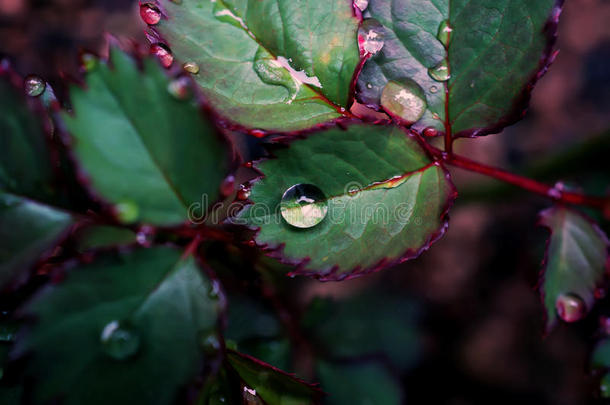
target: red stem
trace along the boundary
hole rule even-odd
[[[605,198],[599,197],[589,196],[579,193],[566,191],[534,180],[529,178],[517,175],[498,168],[488,166],[454,154],[447,154],[437,149],[432,151],[436,156],[448,164],[467,170],[485,175],[508,183],[566,204],[581,205],[588,206],[605,211],[610,210],[610,197]]]

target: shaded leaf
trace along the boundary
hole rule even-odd
[[[291,0],[223,0],[211,1],[183,0],[179,3],[167,0],[158,2],[166,17],[154,29],[162,35],[176,57],[184,62],[195,62],[200,68],[194,78],[217,110],[232,121],[247,127],[269,130],[292,130],[305,129],[342,115],[341,108],[349,108],[350,85],[359,59],[356,37],[358,20],[354,17],[351,0],[311,0],[299,2]]]
[[[267,405],[293,405],[318,404],[322,394],[315,386],[306,383],[267,364],[261,362],[249,356],[232,351],[227,351],[227,360],[239,375],[248,389],[255,390],[257,396],[261,398]]]
[[[365,17],[374,18],[383,25],[384,48],[364,64],[357,86],[359,100],[368,105],[379,108],[382,91],[389,80],[405,83],[414,80],[426,94],[428,110],[414,128],[421,131],[428,126],[444,132],[446,122],[455,136],[475,136],[498,132],[504,127],[518,120],[535,82],[545,71],[552,58],[551,53],[560,9],[558,0],[455,0],[370,0]],[[451,78],[446,82],[434,80],[429,71],[443,63],[448,63]]]
[[[75,139],[74,153],[90,179],[93,190],[106,200],[113,204],[123,222],[139,221],[163,225],[177,224],[189,220],[189,213],[200,215],[219,197],[219,186],[226,173],[228,155],[215,129],[204,117],[189,95],[177,98],[168,91],[170,80],[155,60],[147,59],[143,61],[143,72],[138,69],[134,60],[116,49],[111,49],[112,67],[100,62],[86,77],[87,89],[73,87],[70,93],[75,112],[63,115],[67,128]],[[194,207],[197,212],[189,212]]]
[[[282,247],[281,256],[285,262],[303,264],[298,273],[311,274],[323,279],[339,279],[371,271],[417,256],[444,233],[447,223],[446,214],[455,197],[453,186],[445,169],[431,160],[414,137],[395,127],[353,125],[347,130],[331,129],[291,143],[290,147],[275,151],[275,158],[258,162],[254,165],[264,175],[252,187],[250,199],[254,204],[246,207],[235,222],[261,228],[255,238],[257,244],[271,250]],[[314,185],[325,197],[320,199],[317,209],[327,206],[327,213],[320,223],[307,229],[300,229],[286,222],[279,209],[283,194],[291,187],[298,184]],[[308,216],[312,211],[300,211]],[[368,248],[374,242],[375,250]],[[299,213],[298,207],[291,212]]]
[[[374,362],[368,363],[340,364],[330,363],[322,361],[318,363],[317,370],[322,389],[330,393],[324,400],[324,404],[335,405],[371,404],[395,405],[403,404],[401,384],[389,371],[379,364]]]
[[[561,297],[570,297],[581,301],[584,306],[582,310],[583,314],[592,308],[595,300],[594,293],[595,289],[601,281],[605,271],[609,245],[608,239],[600,229],[588,219],[578,212],[566,207],[557,206],[546,210],[540,213],[539,223],[550,230],[551,234],[548,242],[545,263],[541,283],[541,289],[547,314],[547,328],[552,327],[556,321],[556,308]]]
[[[217,298],[209,298],[210,281],[202,275],[192,256],[181,258],[181,251],[166,247],[159,247],[152,249],[138,249],[128,253],[101,256],[94,263],[73,268],[62,283],[46,288],[26,306],[25,313],[37,319],[30,329],[25,329],[17,344],[15,355],[28,354],[25,373],[36,380],[33,392],[34,402],[40,403],[62,395],[66,404],[127,403],[168,404],[175,400],[178,390],[186,385],[199,372],[204,360],[201,343],[206,336],[215,332],[219,307]]]
[[[304,317],[303,325],[318,347],[322,347],[330,357],[344,359],[380,355],[399,369],[404,370],[414,364],[421,349],[421,345],[415,324],[416,310],[412,301],[403,297],[390,294],[367,293],[339,301],[329,299],[317,298],[312,301]],[[328,386],[327,391],[333,393],[336,388]]]
[[[77,250],[81,252],[94,249],[114,247],[120,245],[127,245],[135,243],[137,239],[137,236],[135,232],[129,229],[105,225],[93,225],[81,229],[73,235],[77,240]]]

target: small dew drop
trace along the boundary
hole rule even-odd
[[[200,69],[199,65],[197,63],[193,62],[185,62],[183,65],[183,69],[187,72],[195,75],[199,73]]]
[[[448,64],[446,60],[443,60],[434,67],[429,69],[428,73],[431,78],[437,81],[442,82],[446,81],[450,79],[450,73]]]
[[[438,87],[436,86],[431,86],[429,90],[431,94],[432,92],[433,94],[438,92]]]
[[[280,205],[280,211],[282,216],[287,223],[298,228],[310,228],[320,223],[326,216],[328,209],[326,198],[322,191],[316,186],[309,184],[298,184],[292,186],[285,191],[282,197]]]
[[[156,43],[151,46],[150,51],[151,54],[159,58],[160,62],[163,67],[168,68],[172,65],[173,61],[173,56],[169,48],[165,45],[160,43]]]
[[[146,247],[150,247],[152,244],[155,232],[153,227],[147,225],[143,225],[138,231],[136,235],[136,242],[141,246]]]
[[[175,98],[179,100],[183,100],[187,99],[190,95],[190,91],[189,82],[186,77],[180,77],[173,80],[168,84],[168,92]]]
[[[358,31],[358,43],[362,54],[368,54],[373,55],[379,52],[384,47],[384,31],[383,27],[376,19],[370,18],[363,21]]]
[[[429,137],[434,137],[438,135],[438,130],[432,127],[428,127],[424,129],[423,134],[424,136]]]
[[[24,88],[27,95],[31,97],[37,97],[43,94],[46,88],[46,83],[43,79],[38,76],[34,75],[30,75],[25,78],[24,83]]]
[[[245,185],[240,185],[240,189],[237,193],[237,194],[236,198],[241,201],[245,201],[246,200],[250,197],[251,191],[249,187]]]
[[[556,301],[556,307],[557,315],[564,321],[569,323],[578,321],[583,318],[586,313],[586,306],[584,302],[578,295],[569,293],[567,294],[563,294],[558,297]]]
[[[415,123],[422,117],[427,107],[427,104],[424,92],[418,84],[408,78],[399,83],[395,81],[389,81],[383,89],[381,97],[381,105],[389,114],[399,119],[408,125]]]
[[[209,334],[203,338],[202,345],[204,353],[208,355],[213,355],[218,352],[221,346],[220,342],[218,338],[215,334]]]
[[[161,19],[161,13],[158,8],[154,5],[150,3],[144,3],[140,5],[140,15],[142,19],[146,24],[151,25],[156,25]]]
[[[103,329],[100,336],[100,340],[104,353],[116,360],[124,360],[132,356],[138,351],[140,344],[140,338],[136,331],[128,327],[120,325],[118,321],[114,320],[107,324]]]
[[[449,20],[445,20],[440,23],[437,35],[437,37],[442,44],[446,47],[448,47],[450,36],[452,29],[449,24]]]
[[[98,61],[94,54],[88,53],[82,53],[80,56],[81,65],[84,71],[87,72],[94,70],[98,63]]]
[[[366,86],[368,89],[372,89],[372,87],[373,87],[371,83],[367,83]]]
[[[368,7],[369,1],[370,0],[354,0],[354,3],[356,7],[362,11],[363,11]]]
[[[249,134],[257,138],[262,138],[266,136],[268,134],[264,131],[259,129],[253,129],[249,131]]]
[[[230,195],[234,192],[235,184],[235,177],[232,175],[228,175],[223,181],[220,188],[220,191],[223,196],[226,197]]]

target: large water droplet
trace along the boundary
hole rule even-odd
[[[140,338],[137,332],[131,328],[119,324],[119,322],[115,320],[107,324],[102,330],[100,338],[104,353],[117,360],[124,360],[132,356],[138,351],[140,344]]]
[[[328,206],[326,198],[322,191],[316,186],[309,184],[297,184],[287,189],[283,194],[280,205],[280,211],[282,216],[287,223],[298,228],[310,228],[320,223],[325,217],[328,210]]]
[[[362,11],[363,11],[368,7],[369,1],[370,0],[354,0],[354,5],[355,3],[356,7]]]
[[[288,70],[284,68],[281,64],[266,51],[263,48],[259,47],[255,55],[253,67],[258,76],[265,84],[276,85],[284,87],[288,92],[287,102],[290,103],[295,98],[299,88],[299,84],[294,79]]]
[[[160,43],[156,43],[151,46],[150,51],[151,54],[159,58],[160,62],[163,67],[168,68],[172,65],[173,61],[173,56],[169,48],[165,45]]]
[[[564,321],[569,323],[578,321],[583,318],[586,313],[586,306],[583,300],[576,294],[569,293],[567,294],[563,294],[558,297],[556,301],[556,307],[557,315]]]
[[[24,80],[24,88],[27,95],[31,97],[37,97],[43,94],[46,88],[46,83],[43,79],[38,76],[34,75],[28,75]]]
[[[158,23],[161,19],[161,13],[158,8],[154,5],[150,3],[144,3],[140,5],[140,15],[142,19],[146,24],[150,25],[154,25]]]
[[[384,45],[384,28],[376,19],[370,18],[363,21],[358,31],[358,41],[360,49],[362,53],[374,55],[382,49]]]
[[[395,81],[389,81],[383,89],[381,97],[381,104],[385,111],[394,117],[398,118],[406,124],[412,124],[418,121],[423,115],[427,107],[425,95],[420,86],[412,80],[408,79],[404,79],[401,84]]]
[[[200,70],[200,68],[198,64],[194,62],[185,62],[183,65],[183,69],[187,72],[193,74],[198,74]]]
[[[448,47],[450,36],[452,29],[449,24],[449,20],[445,20],[441,22],[441,23],[438,30],[437,37],[442,44],[446,47]]]
[[[430,77],[437,81],[442,82],[446,81],[450,79],[450,75],[449,66],[445,58],[434,67],[429,69],[428,72]]]

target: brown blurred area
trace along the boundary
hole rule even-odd
[[[593,403],[596,379],[588,374],[587,364],[598,313],[575,325],[562,325],[543,339],[543,310],[535,287],[543,253],[545,232],[535,227],[536,213],[548,203],[537,197],[524,196],[491,205],[474,201],[459,201],[451,214],[449,233],[419,259],[380,273],[341,283],[306,282],[304,296],[321,292],[338,296],[376,282],[391,283],[423,301],[426,314],[423,329],[427,338],[421,364],[404,377],[408,402],[414,404],[544,404],[565,405]],[[522,166],[552,154],[557,150],[582,141],[610,128],[610,0],[567,0],[560,25],[559,56],[549,72],[539,83],[534,93],[529,114],[523,121],[500,134],[456,143],[457,151],[476,160],[507,168]],[[0,0],[0,56],[8,57],[21,74],[34,73],[41,75],[57,87],[65,75],[78,75],[77,51],[81,48],[101,52],[105,43],[103,34],[107,32],[145,44],[144,25],[139,19],[136,0]],[[483,186],[491,182],[476,175],[453,171],[458,188]],[[600,303],[600,310],[610,314],[608,303]]]

